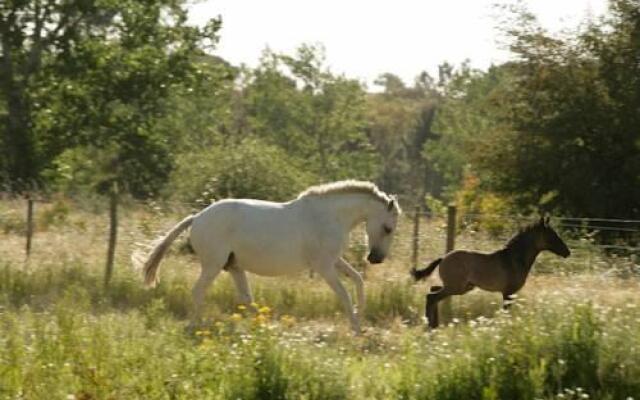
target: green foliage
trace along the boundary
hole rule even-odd
[[[234,197],[268,199],[276,201],[288,200],[317,179],[305,171],[303,162],[286,154],[283,150],[276,146],[267,144],[257,139],[247,139],[235,144],[231,143],[181,155],[171,179],[169,190],[183,200],[206,206],[217,199]]]
[[[468,172],[465,175],[460,189],[455,192],[455,201],[458,207],[458,225],[464,228],[480,229],[494,236],[499,236],[512,230],[513,220],[510,216],[514,211],[514,207],[511,201],[503,195],[499,195],[487,190],[482,190],[478,177]]]
[[[39,179],[43,170],[63,151],[79,146],[91,152],[104,152],[100,169],[107,181],[119,180],[122,188],[129,189],[135,196],[144,196],[156,190],[168,173],[168,148],[166,139],[155,134],[154,123],[164,110],[165,100],[176,86],[197,84],[200,79],[195,63],[205,47],[216,41],[220,21],[214,20],[202,29],[186,26],[186,13],[180,0],[145,2],[118,0],[103,2],[7,2],[0,10],[0,26],[9,36],[3,43],[3,90],[10,95],[6,133],[7,167],[10,184]]]
[[[436,136],[431,129],[440,98],[436,85],[428,74],[424,73],[418,78],[413,87],[407,87],[397,76],[388,73],[382,75],[375,83],[385,88],[383,92],[369,95],[367,104],[368,134],[370,140],[380,155],[381,163],[378,181],[386,190],[411,195],[416,203],[428,190],[439,194],[438,176],[434,175],[430,164],[425,157],[422,150],[431,145]]]
[[[573,215],[605,216],[623,218],[637,218],[640,214],[637,203],[640,174],[640,160],[637,156],[640,127],[638,116],[638,63],[640,14],[637,0],[619,0],[611,2],[609,15],[603,21],[589,23],[578,35],[561,38],[551,36],[538,26],[534,17],[524,9],[506,15],[513,17],[502,25],[510,42],[516,60],[491,69],[485,73],[461,68],[451,80],[439,122],[443,132],[443,140],[434,158],[452,182],[462,182],[461,175],[467,162],[480,180],[482,190],[507,195],[521,207],[535,207]]]
[[[305,161],[305,170],[322,177],[325,181],[349,177],[369,180],[374,177],[377,158],[365,134],[365,93],[359,81],[332,74],[324,65],[324,54],[321,48],[302,45],[293,56],[265,52],[258,68],[245,74],[243,88],[243,101],[246,124],[245,130],[281,148],[286,152]]]
[[[51,205],[36,213],[36,224],[38,229],[45,230],[53,226],[61,226],[66,224],[71,211],[71,205],[69,201],[61,197],[59,197],[54,199]]]
[[[426,194],[448,201],[460,199],[471,213],[497,214],[517,209],[520,214],[542,210],[581,216],[640,218],[636,199],[640,197],[640,136],[638,66],[638,0],[614,0],[605,19],[588,23],[578,34],[555,38],[540,28],[531,13],[519,8],[502,10],[503,28],[515,59],[481,72],[464,63],[457,68],[445,63],[440,66],[437,80],[422,72],[410,86],[391,73],[383,74],[376,83],[383,91],[369,94],[360,81],[329,71],[321,45],[303,45],[290,55],[265,51],[257,68],[235,67],[208,52],[217,44],[220,18],[199,29],[187,24],[186,4],[182,0],[77,2],[39,1],[7,1],[0,6],[0,27],[7,33],[0,70],[0,111],[3,155],[0,162],[0,180],[11,191],[29,190],[35,181],[45,189],[85,196],[89,192],[104,193],[116,187],[141,199],[164,193],[189,201],[236,196],[287,199],[308,184],[346,178],[375,180],[383,189],[420,203]],[[483,228],[497,234],[505,229],[496,218],[480,222]],[[478,181],[472,195],[466,184],[465,171],[472,172]]]
[[[504,87],[510,85],[509,78],[502,67],[492,67],[486,72],[471,69],[466,63],[453,72],[444,89],[443,99],[434,123],[436,131],[440,134],[439,139],[426,148],[425,152],[434,169],[444,176],[446,187],[446,195],[451,199],[463,183],[465,171],[472,169],[476,175],[479,165],[491,149],[502,144],[502,132],[509,127],[507,118],[497,119],[498,113],[510,99],[502,93]],[[483,170],[480,175],[483,181],[491,181],[492,177],[488,171]],[[495,170],[501,168],[502,164],[494,165]],[[505,127],[499,123],[504,121]]]

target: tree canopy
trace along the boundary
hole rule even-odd
[[[328,68],[322,45],[304,44],[288,55],[266,49],[257,67],[236,66],[215,55],[222,21],[221,17],[200,28],[187,24],[187,3],[181,0],[136,1],[126,0],[9,0],[0,4],[0,141],[2,156],[0,180],[9,191],[20,192],[36,184],[47,190],[75,192],[105,190],[115,184],[135,197],[175,196],[195,203],[228,196],[285,199],[306,185],[343,178],[369,179],[419,205],[428,195],[494,212],[532,212],[543,210],[580,216],[640,218],[640,3],[636,0],[612,0],[606,18],[587,22],[579,32],[550,36],[526,9],[503,9],[501,25],[513,56],[511,61],[482,70],[442,63],[437,78],[422,72],[408,85],[390,71],[381,75],[374,89]]]

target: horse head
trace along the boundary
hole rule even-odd
[[[377,207],[376,212],[371,214],[366,223],[366,228],[368,243],[369,253],[366,260],[372,264],[382,263],[388,254],[389,249],[395,232],[400,212],[401,212],[396,198],[392,197],[386,204],[380,203],[383,207]]]

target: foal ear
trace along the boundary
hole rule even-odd
[[[550,216],[547,216],[545,219],[544,224],[545,226],[549,226],[550,222]]]
[[[388,202],[388,206],[387,210],[390,211],[392,211],[394,207],[395,201],[397,201],[393,198]]]

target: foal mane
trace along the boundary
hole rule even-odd
[[[348,180],[339,181],[315,186],[310,187],[298,195],[297,199],[314,196],[324,196],[336,194],[362,194],[369,195],[381,202],[386,204],[395,199],[382,191],[373,183],[366,181]],[[397,201],[394,201],[394,207],[396,212],[400,215],[401,211]]]
[[[538,227],[538,223],[532,223],[522,228],[515,234],[511,237],[504,247],[505,249],[509,249],[520,252],[524,251],[525,247],[530,240],[530,234]]]

